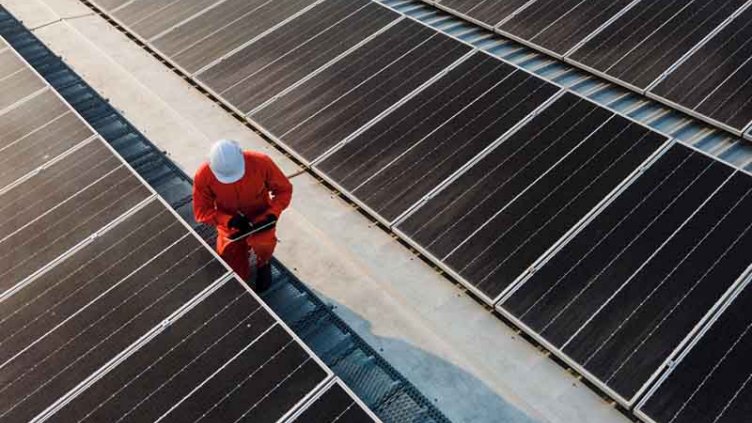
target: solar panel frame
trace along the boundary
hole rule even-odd
[[[268,313],[287,334],[311,359],[326,374],[316,387],[303,396],[282,418],[291,415],[312,397],[325,387],[334,376],[332,371],[277,315],[246,283],[238,278],[212,247],[207,244],[194,230],[131,166],[127,161],[115,151],[113,147],[102,139],[97,132],[46,80],[13,49],[11,49],[24,63],[54,96],[85,124],[94,136],[90,142],[100,142],[121,164],[150,194],[147,198],[127,212],[101,227],[98,232],[109,230],[151,202],[159,202],[187,232],[186,237],[192,237],[204,251],[208,252],[218,264],[224,268],[225,273],[206,288],[198,295],[173,312],[171,316],[176,318],[185,313],[222,284],[234,280]],[[85,388],[108,371],[107,366],[115,363],[119,359],[124,359],[123,355],[134,350],[127,349],[122,351],[106,365],[93,373],[52,404],[34,420],[43,421],[53,415],[55,410],[70,401],[81,388]],[[24,286],[31,282],[42,273],[49,270],[59,263],[91,243],[94,238],[90,236],[38,270],[26,280]],[[161,325],[157,325],[130,346],[141,345],[163,330],[167,324],[167,320]],[[3,298],[13,294],[20,288],[17,284],[11,292],[7,291],[3,294]],[[7,44],[4,37],[0,36],[0,42]]]
[[[518,282],[516,286],[495,304],[495,310],[525,332],[576,371],[624,407],[630,408],[637,404],[660,376],[664,370],[672,365],[676,356],[682,352],[688,343],[692,341],[699,331],[706,327],[708,322],[718,308],[722,306],[738,285],[743,282],[745,275],[742,275],[730,285],[727,289],[694,327],[673,350],[657,368],[649,378],[631,398],[625,398],[575,360],[565,353],[563,347],[559,348],[542,335],[535,329],[527,325],[523,320],[507,309],[503,305],[525,281],[525,279]],[[707,158],[710,162],[731,169],[727,181],[736,173],[742,173],[752,177],[752,173],[736,168],[718,160],[709,154],[692,146],[671,140],[671,145],[683,148]],[[564,247],[566,243],[575,237],[588,226],[583,225],[567,237],[566,241],[559,246],[557,251],[553,251],[544,261],[535,267],[539,267],[543,265]],[[615,196],[603,208],[614,202],[619,196]],[[751,266],[746,273],[752,271]],[[652,165],[658,160],[653,160]],[[630,186],[626,186],[623,191]],[[630,184],[635,182],[636,178]]]

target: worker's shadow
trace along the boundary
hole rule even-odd
[[[343,320],[374,349],[381,352],[383,356],[390,358],[389,362],[411,382],[439,409],[453,422],[479,422],[532,423],[537,421],[487,387],[484,382],[461,368],[402,340],[374,334],[370,323],[352,310],[316,292],[320,299],[333,306],[336,313]]]

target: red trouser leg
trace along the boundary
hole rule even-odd
[[[256,234],[237,242],[218,242],[217,251],[230,267],[245,281],[249,281],[251,274],[249,262],[249,254],[252,250],[256,257],[256,266],[261,267],[269,263],[273,254],[277,241],[274,229]]]
[[[271,229],[251,236],[247,238],[247,244],[249,249],[253,251],[256,256],[256,267],[262,267],[268,264],[272,257],[277,242],[275,229]]]
[[[248,281],[250,277],[249,254],[249,246],[244,242],[231,242],[224,245],[218,245],[217,250],[220,255],[225,261],[244,281]]]

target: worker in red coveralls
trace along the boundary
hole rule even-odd
[[[255,264],[256,281],[255,290],[261,293],[270,287],[272,279],[270,261],[277,242],[274,226],[282,211],[288,207],[292,196],[292,185],[276,164],[266,154],[250,151],[243,151],[235,141],[221,139],[212,146],[208,163],[203,163],[196,173],[193,186],[194,213],[197,221],[218,227],[217,252],[240,277],[249,282],[251,278],[251,265]],[[246,238],[241,237],[250,233]]]

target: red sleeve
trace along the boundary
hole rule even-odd
[[[291,201],[293,188],[289,180],[275,163],[268,156],[264,158],[267,163],[267,171],[266,184],[272,196],[271,205],[271,212],[277,217],[279,217],[282,211],[288,207]]]
[[[193,193],[193,207],[195,219],[199,222],[215,226],[227,226],[232,216],[218,211],[215,204],[214,195],[209,186],[209,179],[206,177],[204,168],[202,167],[197,172],[194,178]]]

